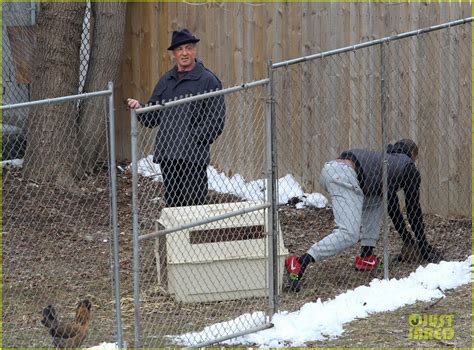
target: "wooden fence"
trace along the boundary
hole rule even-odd
[[[469,3],[255,3],[183,3],[131,3],[128,8],[125,51],[120,80],[117,86],[118,99],[117,150],[119,159],[130,159],[129,115],[121,101],[131,96],[146,102],[159,76],[173,66],[172,58],[167,49],[172,31],[185,26],[202,39],[198,46],[198,56],[222,79],[225,88],[266,77],[268,60],[276,62],[355,44],[470,16],[472,11]],[[423,184],[423,204],[431,211],[445,215],[452,214],[471,215],[471,135],[469,131],[471,114],[471,26],[467,29],[452,33],[450,41],[440,34],[434,39],[440,46],[430,48],[429,52],[408,47],[402,50],[402,69],[392,69],[388,89],[393,97],[395,93],[400,100],[391,99],[388,107],[390,138],[411,137],[422,143],[421,148],[429,156],[420,159],[420,165],[429,175],[429,181]],[[286,114],[288,123],[281,126],[278,131],[287,146],[279,153],[280,175],[291,173],[303,184],[305,191],[319,190],[317,182],[318,172],[322,163],[347,147],[374,147],[380,145],[380,135],[371,130],[380,130],[380,77],[379,50],[370,50],[365,55],[375,63],[354,79],[355,63],[349,56],[322,65],[312,74],[331,88],[324,98],[319,95],[321,110],[312,114],[302,107],[304,114]],[[213,149],[213,165],[230,174],[240,173],[249,179],[261,177],[261,163],[253,168],[244,162],[229,161],[228,152],[219,152],[225,141],[227,149],[244,149],[243,143],[256,137],[231,137],[238,129],[228,126],[233,125],[231,111],[225,133]],[[330,130],[339,129],[337,133],[329,134],[322,130],[308,130],[301,118],[312,118],[312,125],[324,125]],[[297,91],[307,91],[315,82],[311,81],[300,87],[297,83],[283,86],[292,95]],[[389,52],[387,64],[394,67],[398,58],[396,49]],[[324,147],[315,142],[318,136],[329,135]],[[430,62],[440,69],[420,64],[427,54]],[[455,72],[448,76],[443,75],[443,68]],[[417,91],[422,87],[429,90],[433,86],[433,93]],[[263,121],[264,112],[252,117]],[[331,69],[340,73],[328,78]],[[303,102],[292,100],[293,104],[301,106]],[[448,52],[455,49],[454,60]],[[406,89],[411,89],[413,93],[405,95]],[[421,101],[429,95],[429,102]],[[256,147],[264,147],[260,141]]]

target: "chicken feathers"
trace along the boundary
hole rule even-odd
[[[91,303],[88,299],[79,302],[76,308],[76,314],[73,322],[69,323],[59,320],[57,313],[54,307],[50,305],[43,309],[43,318],[41,322],[44,326],[48,328],[49,332],[53,339],[53,345],[58,348],[76,348],[80,347],[88,333],[91,317]]]

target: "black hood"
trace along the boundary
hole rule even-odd
[[[404,154],[411,158],[412,158],[412,150],[415,148],[412,146],[416,145],[413,141],[409,140],[401,140],[393,144],[394,145],[390,144],[387,146],[387,153],[399,153]]]

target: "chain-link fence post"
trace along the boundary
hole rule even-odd
[[[122,331],[121,308],[120,275],[119,252],[119,245],[117,203],[117,182],[115,133],[115,123],[114,90],[113,82],[108,82],[108,89],[110,92],[108,110],[109,108],[109,125],[110,155],[110,179],[111,187],[110,191],[111,201],[111,213],[113,242],[113,263],[114,285],[115,292],[116,326],[117,345],[119,349],[122,348]]]
[[[133,284],[134,306],[134,316],[135,320],[134,335],[135,347],[138,348],[141,346],[140,339],[140,270],[139,235],[138,216],[138,165],[137,148],[138,126],[136,113],[133,108],[131,111],[131,142],[132,164],[132,193],[133,237]]]
[[[268,211],[267,219],[268,237],[268,280],[269,286],[268,315],[270,320],[277,310],[278,306],[278,280],[277,276],[278,270],[278,259],[277,255],[278,251],[277,247],[278,241],[278,226],[277,213],[278,203],[276,183],[277,179],[276,172],[276,139],[275,130],[276,126],[275,121],[274,96],[274,87],[272,61],[269,61],[267,65],[269,82],[268,88],[266,119],[266,146],[267,180],[267,200],[271,205]]]
[[[386,93],[385,82],[386,84],[385,59],[384,43],[380,44],[381,72],[381,122],[382,144],[383,157],[382,162],[382,174],[383,208],[383,219],[382,223],[383,239],[384,279],[389,279],[389,238],[388,215],[388,193],[387,156],[386,149],[387,145],[386,126],[386,100],[388,97]]]
[[[383,239],[384,279],[389,279],[389,237],[388,204],[388,179],[387,166],[388,162],[386,148],[388,143],[386,126],[387,124],[386,116],[387,106],[387,98],[388,98],[385,85],[386,83],[385,50],[385,43],[380,44],[381,86],[381,122],[382,144],[383,157],[382,172],[383,208]]]

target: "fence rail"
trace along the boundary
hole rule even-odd
[[[0,106],[0,110],[6,111],[7,110],[11,110],[30,107],[37,106],[55,104],[59,103],[72,101],[89,98],[91,97],[110,96],[111,92],[108,90],[104,91],[101,91],[81,94],[61,97],[45,99],[41,100],[26,102]]]
[[[272,65],[272,68],[279,68],[301,63],[312,60],[324,58],[343,53],[354,51],[376,45],[380,45],[386,43],[419,35],[464,24],[473,22],[474,17],[467,18],[442,24],[436,25],[429,27],[408,32],[398,34],[362,43],[345,47],[316,54],[279,62]]]

